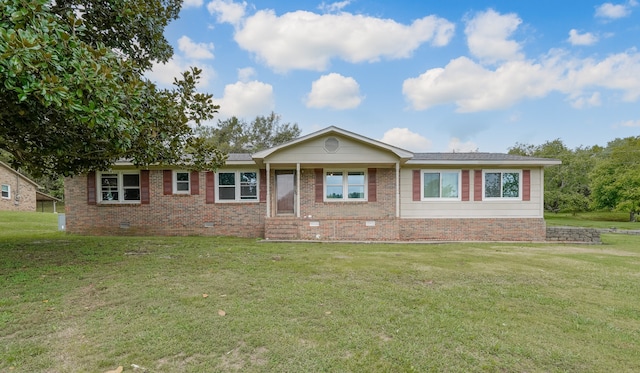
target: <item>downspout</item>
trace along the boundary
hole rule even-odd
[[[16,174],[16,188],[14,200],[14,205],[18,206],[20,203],[20,179],[19,175]]]
[[[266,163],[266,175],[267,197],[266,216],[267,218],[271,217],[271,205],[270,178],[270,163]]]
[[[396,162],[396,218],[400,218],[400,166],[399,162]]]
[[[300,219],[300,205],[301,207],[300,200],[300,171],[301,171],[300,167],[300,163],[296,163],[296,196],[295,200],[296,202],[296,217]]]

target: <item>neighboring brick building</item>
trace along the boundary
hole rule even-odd
[[[0,210],[17,211],[36,211],[36,192],[39,187],[36,183],[31,180],[10,167],[5,163],[0,161]]]
[[[333,126],[284,144],[253,154],[231,154],[224,167],[214,172],[197,172],[156,167],[140,170],[128,163],[115,164],[111,170],[65,179],[66,231],[81,234],[190,235],[223,235],[272,239],[383,241],[406,240],[481,240],[544,241],[546,235],[543,214],[544,167],[559,164],[557,160],[488,153],[413,153]]]

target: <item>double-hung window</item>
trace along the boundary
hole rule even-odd
[[[190,173],[187,171],[174,171],[173,186],[173,194],[190,194]]]
[[[140,176],[139,172],[131,172],[123,171],[121,172],[110,172],[98,173],[98,194],[100,202],[105,203],[140,203]]]
[[[254,201],[258,201],[258,171],[222,171],[217,173],[216,184],[216,188],[217,200],[222,202],[227,201],[231,202]]]
[[[521,175],[521,171],[511,171],[513,170],[505,171],[492,170],[484,172],[484,177],[483,181],[484,185],[484,199],[520,199],[522,194]]]
[[[365,172],[361,170],[337,170],[325,172],[325,200],[330,201],[366,201],[366,179]]]
[[[10,185],[6,184],[2,184],[0,188],[0,195],[2,198],[9,199],[10,197]]]
[[[459,170],[454,171],[424,170],[422,172],[422,200],[460,200],[461,179]]]

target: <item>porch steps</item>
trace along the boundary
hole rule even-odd
[[[265,226],[265,238],[269,239],[280,240],[284,240],[299,239],[299,228],[296,219],[280,218],[272,218],[267,220]]]

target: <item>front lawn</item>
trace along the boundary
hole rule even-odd
[[[578,214],[564,213],[545,213],[545,219],[548,226],[571,226],[595,228],[607,229],[640,230],[640,222],[629,222],[629,213],[621,212],[583,212]]]
[[[193,237],[79,237],[56,232],[56,223],[52,220],[49,233],[7,234],[7,220],[0,218],[0,371],[31,372],[103,372],[123,365],[124,371],[171,372],[442,372],[609,372],[640,371],[640,237],[603,235],[604,245],[504,244],[365,244],[271,243],[245,239]]]

